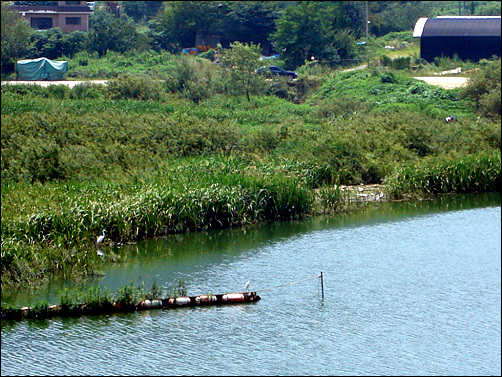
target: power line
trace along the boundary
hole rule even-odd
[[[320,278],[323,275],[316,275],[315,277],[311,277],[295,281],[283,284],[276,286],[271,287],[259,290],[256,290],[256,292],[261,292],[277,288],[300,283],[306,281]]]

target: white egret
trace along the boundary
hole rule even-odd
[[[97,250],[97,255],[103,258],[105,257],[105,256],[104,252],[100,249]]]
[[[105,236],[105,230],[103,230],[103,234],[102,235],[98,237],[97,242],[97,244],[99,244],[104,240]]]
[[[250,285],[250,281],[249,281],[245,284],[244,289],[244,291],[245,289],[247,293]]]

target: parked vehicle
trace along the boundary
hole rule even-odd
[[[256,72],[259,74],[264,74],[270,76],[285,76],[291,79],[295,79],[299,76],[296,72],[292,71],[288,71],[281,68],[277,66],[264,66],[257,69],[256,68]]]

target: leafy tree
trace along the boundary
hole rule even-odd
[[[69,33],[63,33],[60,28],[53,28],[51,29],[34,31],[30,38],[30,58],[34,58],[45,57],[51,59],[56,59],[64,55],[65,56],[72,57],[77,53],[84,50],[87,45],[87,32],[80,31],[76,31]]]
[[[279,52],[286,64],[291,68],[299,66],[312,59],[330,61],[349,58],[357,51],[355,47],[355,39],[350,32],[344,31],[349,20],[343,16],[343,11],[348,6],[342,2],[331,2],[310,1],[297,4],[299,5],[290,6],[283,11],[282,15],[277,21],[277,30],[270,36],[275,45],[275,50]],[[353,17],[356,19],[357,9],[353,8],[354,13]],[[349,46],[354,43],[354,47]]]
[[[143,21],[147,21],[155,17],[155,16],[162,8],[162,1],[122,1],[123,12],[128,16],[132,18],[136,22]]]
[[[354,29],[347,28],[335,31],[333,35],[333,44],[336,48],[337,54],[341,59],[348,59],[352,58],[357,55],[358,50],[357,49],[355,34]]]
[[[331,34],[331,25],[328,16],[322,11],[324,7],[318,2],[309,1],[303,2],[296,6],[291,6],[285,9],[281,17],[277,21],[277,30],[271,37],[275,45],[276,52],[277,50],[288,67],[296,67],[304,64],[313,55],[320,59],[321,51],[330,42],[326,35]]]
[[[275,31],[275,23],[279,15],[280,8],[277,1],[230,1],[222,10],[223,15],[216,26],[216,30],[221,36],[221,42],[224,47],[228,47],[231,42],[238,41],[245,43],[261,44],[262,49],[271,52],[273,49],[268,36]]]
[[[332,24],[335,30],[344,30],[351,29],[356,37],[361,37],[365,31],[365,14],[364,2],[360,1],[331,1],[324,4],[329,7],[328,12],[333,15],[333,19]]]
[[[72,57],[77,53],[82,51],[86,49],[87,43],[88,33],[84,31],[76,31],[64,34],[63,38],[64,47],[63,50],[65,56]]]
[[[461,95],[466,98],[470,99],[475,105],[481,115],[492,117],[501,117],[501,59],[499,58],[493,61],[481,61],[485,66],[471,77],[468,82],[467,86],[461,89]]]
[[[148,27],[147,34],[150,40],[150,46],[154,51],[166,50],[172,53],[178,53],[181,49],[181,45],[173,35],[175,35],[174,28],[170,27],[168,22],[163,22],[158,19],[153,19],[147,22]],[[169,17],[164,12],[161,18],[164,19]]]
[[[427,17],[431,16],[433,10],[431,2],[427,1],[368,1],[369,11],[369,32],[378,37],[383,36],[391,32],[395,32],[413,30],[416,21],[421,17]]]
[[[475,10],[472,14],[487,16],[496,16],[496,15],[500,16],[501,14],[501,3],[498,1],[478,2],[472,1],[473,5],[475,5],[478,3],[487,3],[485,4],[480,4],[475,8],[472,10],[476,9]]]
[[[31,35],[31,43],[32,47],[31,52],[31,57],[34,58],[45,57],[49,59],[54,59],[58,58],[64,54],[63,33],[59,27],[49,29],[37,31]]]
[[[19,58],[25,58],[27,53],[28,53],[30,36],[33,32],[27,21],[21,18],[17,12],[18,11],[11,10],[5,2],[1,2],[1,67],[2,73],[5,73],[14,71],[15,63]]]
[[[427,17],[432,17],[448,15],[476,15],[491,16],[500,15],[501,5],[500,1],[433,1],[427,2],[431,8],[431,13]]]
[[[172,43],[176,43],[184,47],[190,47],[195,45],[196,37],[198,33],[204,38],[208,36],[213,29],[212,28],[219,20],[222,14],[223,3],[212,1],[165,1],[164,8],[157,18],[159,23],[160,27],[157,31],[164,30],[166,36]]]
[[[140,50],[149,48],[148,37],[140,34],[136,31],[135,25],[131,18],[123,15],[117,16],[113,13],[109,12],[105,9],[96,9],[90,17],[90,27],[88,41],[88,51],[92,52],[96,51],[101,58],[109,50],[122,53],[126,51],[135,49]]]
[[[222,46],[220,44],[218,47],[220,51],[220,58],[222,66],[227,69],[230,74],[230,87],[235,88],[238,93],[245,93],[249,102],[250,100],[250,94],[254,91],[258,90],[264,81],[263,77],[256,74],[255,69],[259,67],[261,63],[259,59],[260,57],[260,45],[256,45],[252,43],[248,44],[244,44],[240,42],[233,42],[230,49],[223,50]]]

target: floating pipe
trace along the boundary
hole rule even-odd
[[[73,308],[64,307],[60,305],[54,305],[48,306],[46,310],[42,310],[34,311],[34,309],[29,307],[23,307],[18,309],[2,311],[2,319],[43,319],[58,316],[76,316],[88,314],[107,314],[117,312],[130,312],[144,310],[196,306],[222,305],[257,302],[262,298],[255,292],[236,293],[199,295],[195,296],[187,296],[161,299],[145,300],[140,301],[135,305],[128,305],[118,302],[98,307],[89,307],[85,304],[79,305]]]

